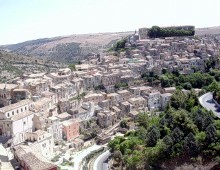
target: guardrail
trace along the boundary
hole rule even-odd
[[[82,170],[89,170],[89,167],[88,167],[90,160],[94,158],[96,156],[106,151],[108,149],[105,147],[101,147],[103,148],[98,149],[94,151],[93,151],[85,157],[83,159],[80,164],[79,169]]]

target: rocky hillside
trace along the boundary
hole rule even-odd
[[[28,74],[36,72],[47,72],[56,71],[57,69],[67,67],[67,65],[60,63],[52,61],[46,59],[42,59],[35,57],[26,56],[13,53],[10,53],[3,50],[0,50],[0,82],[5,82],[23,74]]]
[[[203,35],[208,34],[215,35],[220,34],[220,26],[216,26],[218,27],[213,27],[201,28],[197,28],[196,31],[196,35]]]
[[[74,62],[84,58],[90,53],[97,53],[102,49],[106,49],[112,46],[116,41],[133,33],[134,32],[122,32],[118,33],[108,33],[88,34],[74,35],[61,37],[49,38],[40,39],[28,41],[16,44],[1,46],[0,47],[2,49],[7,50],[14,53],[39,57],[46,58],[54,61],[69,62]]]

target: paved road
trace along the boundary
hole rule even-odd
[[[216,116],[220,118],[220,109],[213,101],[213,95],[210,91],[209,93],[207,93],[203,95],[200,97],[199,96],[199,101],[202,106],[208,110],[211,110]]]
[[[92,146],[87,148],[81,151],[77,154],[75,155],[73,160],[74,164],[74,170],[79,170],[80,168],[80,163],[82,162],[83,158],[84,158],[93,151],[94,151],[101,148],[103,146],[98,145],[94,145]]]
[[[112,154],[108,151],[110,150],[108,150],[102,154],[95,160],[93,170],[108,170],[108,167],[105,162],[110,156]]]

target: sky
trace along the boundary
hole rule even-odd
[[[150,27],[154,25],[163,26],[188,25],[194,25],[198,28],[204,27],[219,26],[220,12],[219,13],[220,0],[0,0],[0,44],[11,44],[34,39],[51,37],[75,34],[95,33],[106,32],[111,32],[132,31],[137,30],[142,27]]]

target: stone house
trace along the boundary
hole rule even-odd
[[[47,118],[46,122],[47,124],[47,132],[53,135],[54,140],[57,141],[61,141],[62,139],[62,129],[60,125],[60,122],[58,118],[54,116]]]
[[[84,80],[84,89],[91,89],[95,87],[95,80],[94,76],[90,75],[86,75],[82,77]]]
[[[153,111],[161,108],[161,104],[160,95],[161,95],[159,91],[155,91],[153,92],[148,94],[147,98],[148,108],[150,111]]]
[[[120,102],[122,102],[128,100],[131,95],[131,93],[127,90],[121,90],[116,92],[120,95]]]
[[[12,137],[13,139],[13,144],[15,145],[25,141],[25,133],[28,132],[32,132],[33,128],[33,123],[32,121],[34,114],[32,111],[25,111],[23,112],[13,116],[9,119],[4,120],[0,120],[1,137],[2,136]]]
[[[94,93],[90,94],[86,94],[88,95],[84,96],[83,101],[86,102],[92,102],[97,103],[103,101],[105,99],[103,94],[99,93]]]
[[[106,73],[108,74],[103,74],[102,79],[102,85],[105,86],[113,86],[118,83],[120,82],[120,77],[119,73]]]
[[[29,91],[33,96],[37,96],[41,95],[42,92],[49,91],[49,87],[52,85],[50,80],[44,79],[35,79],[29,78],[31,79],[26,79],[24,82],[24,88],[29,90]]]
[[[120,117],[123,118],[126,116],[128,116],[129,112],[133,109],[132,108],[131,104],[127,101],[124,102],[120,103],[119,102],[119,107],[121,111],[120,113]]]
[[[146,107],[147,103],[146,100],[142,97],[140,95],[139,97],[135,97],[131,98],[128,100],[129,102],[132,106],[132,110],[141,110],[145,111],[147,106]]]
[[[66,120],[62,122],[62,123],[63,139],[69,141],[79,136],[79,126],[80,126],[79,122],[75,119],[68,119],[70,120]]]
[[[52,78],[53,84],[54,85],[60,84],[65,81],[70,82],[72,78],[71,70],[68,68],[63,69],[57,70],[59,71],[55,73],[51,73],[47,75],[48,77]]]
[[[54,154],[54,149],[53,151],[54,145],[54,140],[53,135],[45,131],[41,130],[38,130],[34,132],[27,132],[26,135],[26,141],[31,143],[30,147],[34,149],[40,150],[42,155],[46,158],[52,158]]]
[[[48,92],[43,92],[41,93],[42,97],[48,98],[51,99],[51,104],[53,105],[57,103],[58,103],[58,101],[56,93],[51,92],[47,91]]]
[[[106,100],[100,101],[98,104],[100,107],[104,109],[109,110],[110,106],[110,100],[108,99]]]
[[[50,162],[40,154],[37,153],[32,150],[29,146],[23,145],[17,145],[19,146],[15,146],[13,149],[15,157],[15,158],[19,163],[22,169],[27,170],[37,170],[41,169],[52,170],[58,170],[58,167],[54,164]]]
[[[167,106],[170,101],[172,94],[170,93],[165,93],[161,94],[161,108],[163,109]]]
[[[106,111],[101,112],[97,114],[98,123],[101,128],[106,128],[115,124],[117,120],[117,116],[115,112],[104,110]]]
[[[58,109],[58,112],[61,113],[66,112],[72,108],[70,101],[66,99],[60,99],[57,105]]]
[[[106,99],[109,99],[110,101],[110,107],[114,105],[117,105],[120,101],[120,95],[117,93],[110,93],[106,95]]]
[[[71,83],[73,83],[76,89],[76,91],[78,94],[78,95],[83,93],[84,91],[84,79],[75,77],[71,80]]]
[[[18,88],[18,85],[12,84],[0,84],[0,106],[6,106],[11,104],[12,102],[12,93],[14,89]]]

